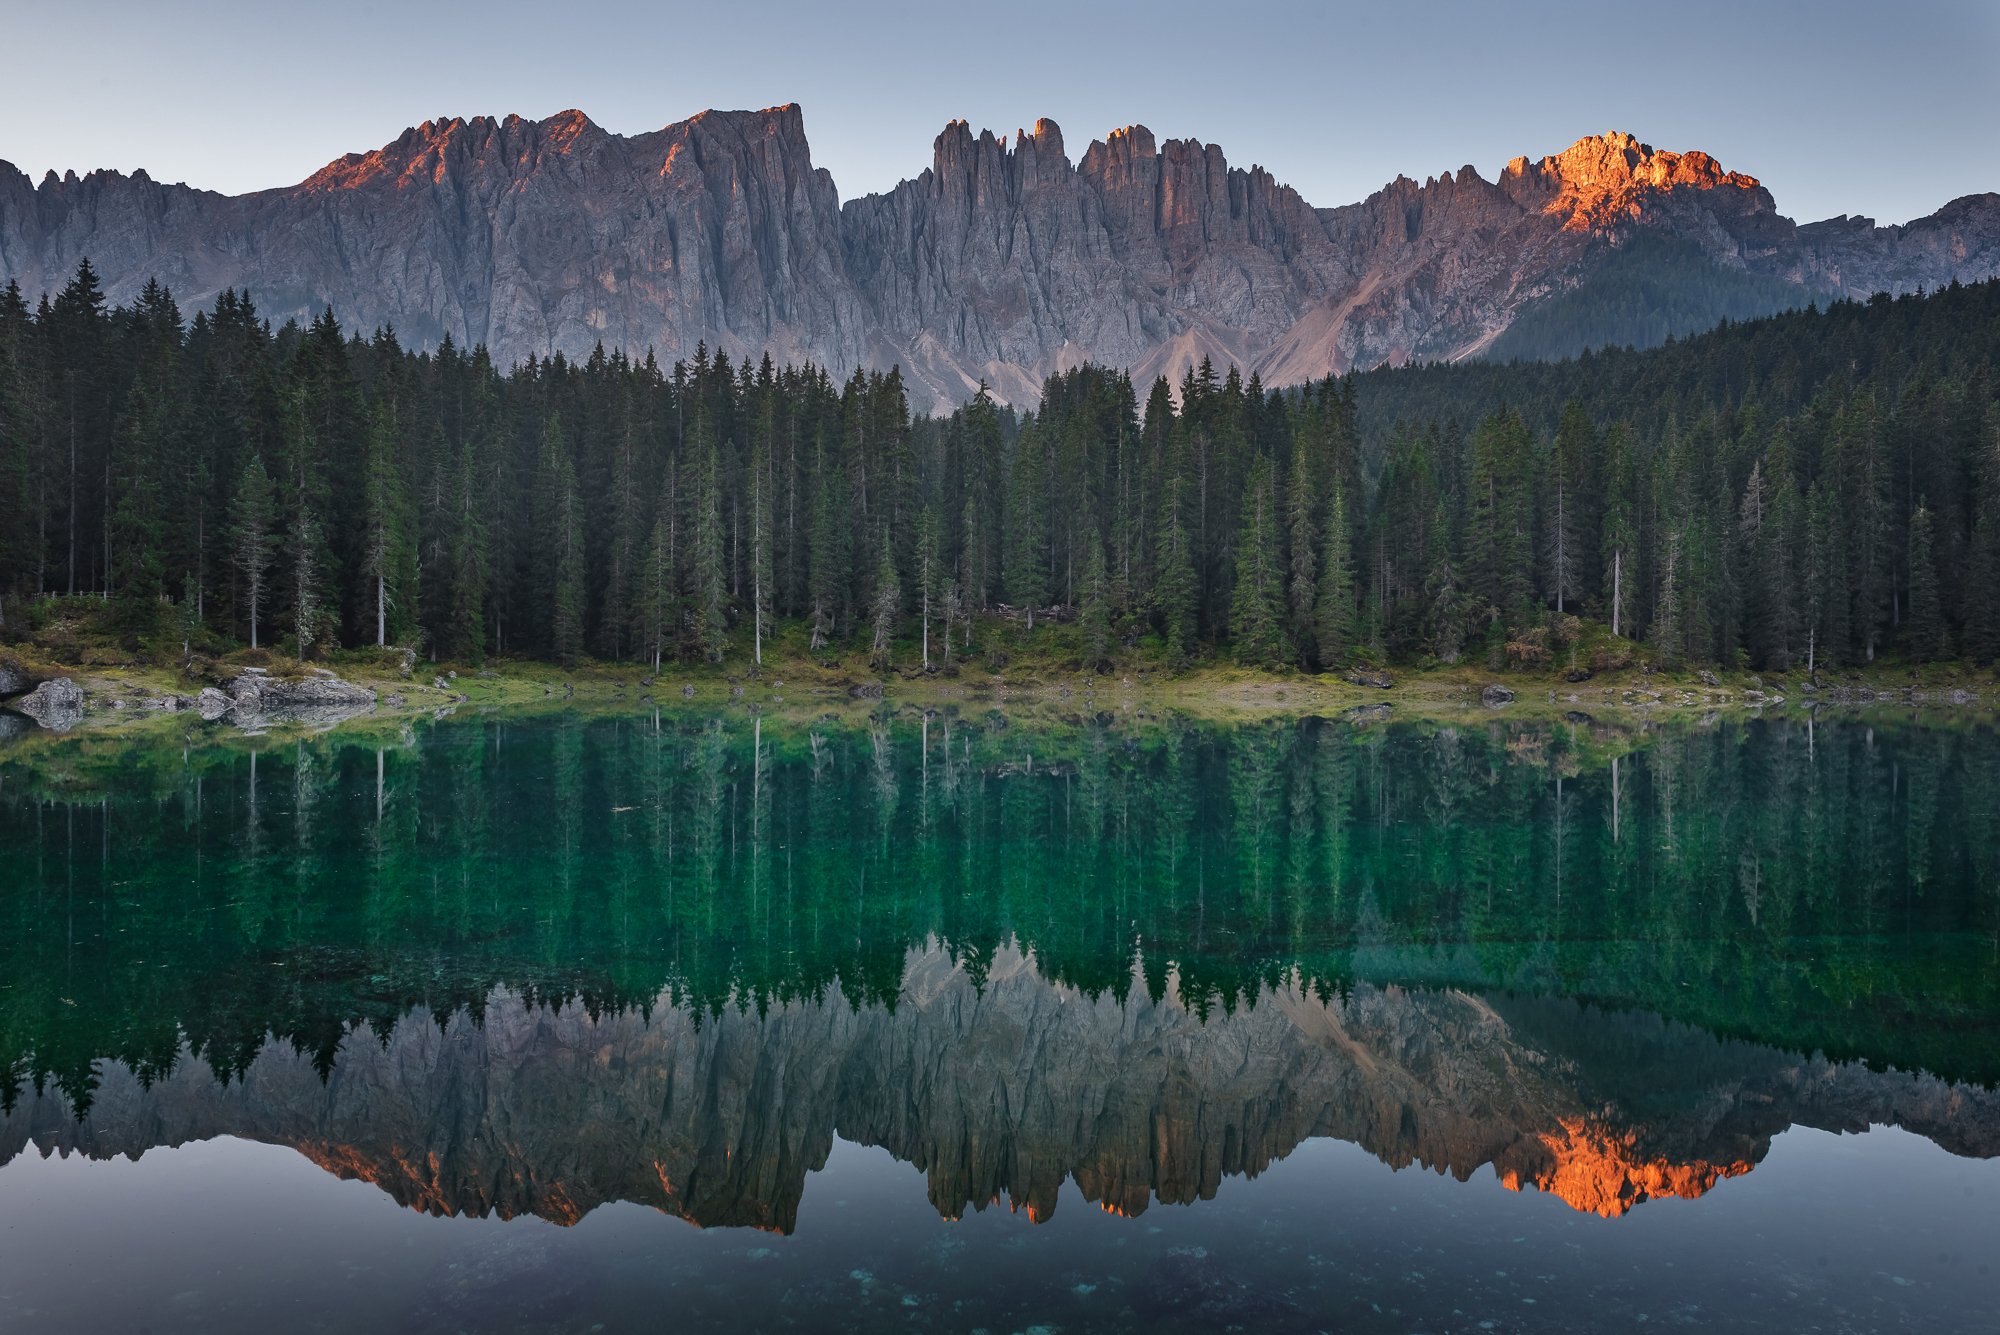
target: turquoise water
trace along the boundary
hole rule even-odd
[[[1318,719],[1226,727],[1106,720],[1059,727],[916,713],[785,727],[750,715],[449,718],[414,729],[255,736],[198,726],[134,743],[29,735],[0,750],[0,1167],[0,1329],[908,1329],[1593,1330],[1655,1323],[1794,1330],[1989,1329],[2000,1212],[2000,736],[1902,721],[1428,725]]]

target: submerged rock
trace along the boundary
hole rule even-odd
[[[71,679],[64,677],[45,681],[14,703],[14,708],[33,719],[43,727],[53,731],[67,731],[82,720],[84,707],[84,693]]]

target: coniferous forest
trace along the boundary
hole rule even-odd
[[[781,628],[821,653],[867,652],[880,666],[948,668],[965,654],[988,655],[995,613],[1030,635],[1039,620],[1070,622],[1086,666],[1142,649],[1175,664],[1218,657],[1268,669],[1330,670],[1359,661],[1561,666],[1591,624],[1613,631],[1645,662],[1788,670],[1876,661],[1992,660],[2000,650],[2000,283],[1774,315],[1642,352],[1610,351],[1561,362],[1409,367],[1278,390],[1205,363],[1173,386],[1090,365],[1049,378],[1033,411],[1017,413],[981,392],[948,418],[912,417],[898,373],[832,373],[698,351],[673,365],[617,349],[497,368],[482,349],[405,350],[391,330],[344,330],[334,314],[274,329],[242,292],[188,318],[159,285],[113,308],[87,261],[58,294],[0,293],[0,636],[17,638],[89,601],[131,651],[183,656],[192,647],[275,646],[306,659],[338,646],[411,646],[442,660],[758,661]]]

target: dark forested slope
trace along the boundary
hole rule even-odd
[[[411,353],[390,330],[344,331],[331,314],[274,329],[235,291],[189,321],[157,284],[111,308],[87,263],[61,291],[32,305],[12,286],[0,294],[0,618],[15,637],[88,613],[138,653],[282,641],[302,658],[335,644],[401,644],[460,661],[494,655],[646,661],[759,657],[776,627],[794,627],[813,650],[947,669],[955,655],[1002,652],[1056,609],[1081,661],[1097,665],[1139,648],[1177,662],[1215,653],[1271,669],[1339,667],[1359,658],[1587,668],[1578,651],[1590,618],[1636,643],[1596,653],[1767,667],[1992,656],[2000,649],[2000,422],[1991,370],[2000,334],[2000,284],[1836,305],[1725,328],[1653,351],[1600,353],[1556,364],[1475,363],[1379,372],[1278,394],[1204,360],[1174,385],[1088,365],[1053,375],[1024,416],[981,396],[945,418],[912,417],[899,371],[829,373],[697,351],[671,367],[599,348],[583,361],[533,358],[504,374],[481,349]]]

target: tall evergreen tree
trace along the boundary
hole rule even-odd
[[[1602,578],[1609,627],[1614,635],[1632,635],[1635,626],[1639,572],[1636,560],[1640,538],[1640,463],[1632,433],[1622,425],[1615,425],[1605,435],[1603,450],[1608,481],[1600,550]]]
[[[324,541],[319,519],[309,503],[295,505],[289,521],[285,543],[290,563],[291,610],[296,658],[304,660],[313,646],[319,642],[327,609],[322,600],[323,574],[320,555]]]
[[[941,539],[936,513],[927,505],[919,515],[915,561],[922,647],[922,667],[928,673],[931,668],[931,621],[943,594],[945,568],[940,547]],[[948,647],[950,636],[950,626],[947,620],[945,639]]]
[[[402,472],[408,454],[399,431],[395,401],[384,397],[374,408],[368,430],[364,500],[364,533],[361,548],[361,568],[367,600],[373,604],[374,643],[383,646],[408,639],[415,631],[414,614],[419,605],[415,522]]]
[[[643,554],[634,604],[639,645],[650,659],[653,672],[657,675],[672,638],[678,618],[677,574],[674,567],[675,555],[674,526],[664,506],[662,512],[656,519]]]
[[[1239,657],[1244,661],[1269,668],[1281,667],[1293,654],[1284,630],[1282,608],[1283,573],[1281,569],[1276,496],[1270,463],[1260,458],[1252,465],[1245,487],[1240,541],[1235,562],[1235,583],[1230,600],[1229,631]]]
[[[752,453],[751,465],[749,518],[750,536],[750,573],[751,617],[753,625],[753,660],[761,666],[763,660],[763,645],[772,622],[775,585],[773,565],[775,536],[772,509],[771,459],[768,447],[761,442]]]
[[[1354,629],[1355,596],[1350,534],[1345,488],[1336,476],[1327,505],[1319,573],[1313,610],[1313,635],[1316,665],[1323,671],[1338,668],[1350,657],[1355,646]]]
[[[1037,607],[1049,601],[1049,555],[1046,484],[1048,463],[1041,432],[1031,423],[1023,428],[1017,443],[1007,494],[1004,581],[1008,602],[1026,609],[1028,629],[1032,630]]]
[[[265,607],[270,573],[276,555],[278,522],[275,489],[260,457],[253,454],[246,462],[238,480],[232,504],[233,557],[242,581],[251,648],[259,647],[260,617]]]
[[[817,480],[810,529],[810,596],[811,646],[815,651],[826,647],[834,637],[844,611],[849,582],[849,538],[845,500],[835,481],[824,446],[816,448],[813,471]]]
[[[584,641],[585,560],[583,516],[576,472],[558,416],[551,414],[545,426],[540,466],[543,518],[540,551],[548,569],[544,582],[547,598],[546,617],[548,653],[558,662],[572,665],[582,653]]]
[[[448,595],[437,647],[449,654],[483,662],[485,641],[485,610],[490,576],[488,531],[481,505],[477,457],[471,442],[460,446],[450,477],[450,518],[444,550],[444,580]]]
[[[690,542],[687,597],[694,648],[710,662],[722,662],[727,632],[727,570],[725,529],[718,452],[715,444],[699,426],[691,448],[695,451],[693,483],[687,490],[690,506],[687,527]]]
[[[1084,531],[1083,543],[1086,554],[1079,615],[1079,627],[1082,636],[1085,665],[1093,671],[1101,670],[1109,660],[1111,644],[1110,611],[1111,592],[1109,575],[1103,546],[1095,528]]]
[[[1291,474],[1286,494],[1288,547],[1290,558],[1287,590],[1290,616],[1290,634],[1300,653],[1301,665],[1310,668],[1320,661],[1317,649],[1317,593],[1323,553],[1319,550],[1319,503],[1316,479],[1325,464],[1314,455],[1314,433],[1301,431],[1294,443]]]
[[[1197,590],[1191,535],[1183,515],[1182,480],[1177,474],[1169,474],[1163,494],[1160,519],[1155,531],[1155,601],[1160,627],[1171,661],[1180,666],[1188,662],[1195,649]]]
[[[1934,525],[1931,512],[1920,500],[1909,521],[1907,566],[1909,573],[1908,616],[1902,631],[1904,647],[1909,656],[1926,661],[1943,660],[1948,654],[1948,639],[1936,566]]]
[[[880,556],[877,565],[874,584],[872,657],[878,666],[887,666],[900,612],[901,593],[892,540],[886,528],[882,535]]]

